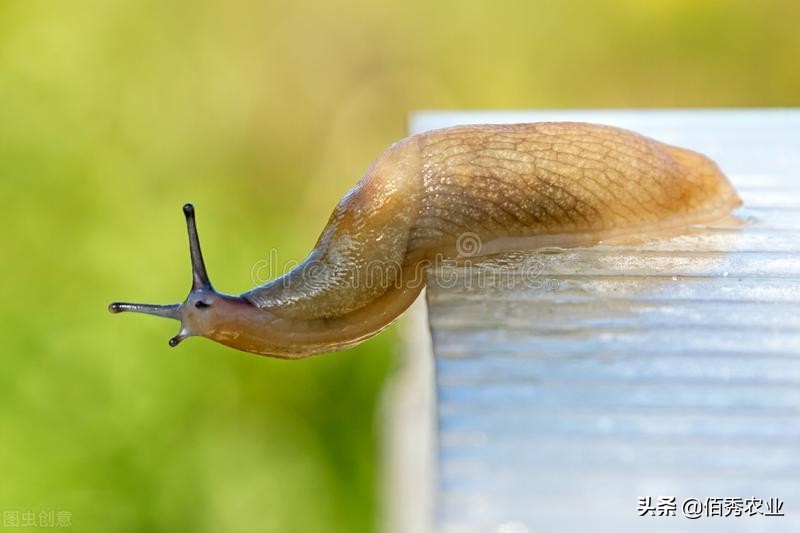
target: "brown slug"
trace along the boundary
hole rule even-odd
[[[479,240],[482,254],[547,246],[575,246],[622,235],[640,235],[716,221],[727,216],[742,201],[715,163],[701,154],[671,146],[623,129],[583,123],[535,123],[529,124],[460,126],[407,137],[389,147],[337,205],[309,257],[286,275],[234,297],[214,291],[202,260],[192,204],[185,205],[194,282],[184,303],[169,305],[111,303],[110,312],[132,311],[181,320],[181,331],[169,341],[172,347],[189,336],[203,336],[237,349],[283,358],[298,358],[349,347],[379,332],[395,319],[414,301],[424,285],[424,270],[434,258],[457,258],[459,239],[466,234]]]

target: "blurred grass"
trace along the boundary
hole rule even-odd
[[[70,510],[77,531],[369,531],[375,529],[378,481],[375,409],[383,381],[392,367],[393,330],[351,351],[299,362],[276,361],[238,353],[196,338],[171,351],[165,344],[176,324],[140,316],[110,317],[104,308],[113,298],[170,303],[183,299],[190,283],[180,204],[195,201],[209,270],[216,287],[234,294],[250,287],[250,268],[276,247],[281,260],[300,259],[308,252],[334,204],[385,146],[404,135],[408,112],[422,108],[646,107],[655,106],[788,106],[800,104],[798,2],[767,1],[445,2],[336,2],[86,1],[0,0],[0,226],[2,230],[0,333],[0,510]]]

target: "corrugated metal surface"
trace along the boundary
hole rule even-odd
[[[446,274],[462,277],[448,288],[428,286],[428,305],[436,364],[438,447],[436,524],[439,531],[570,532],[681,531],[800,532],[800,112],[786,110],[754,111],[661,111],[470,113],[422,113],[412,120],[413,132],[467,123],[527,122],[546,120],[579,120],[617,125],[708,154],[720,164],[744,198],[746,223],[740,228],[725,226],[633,244],[529,253],[508,258],[518,273],[476,280],[475,272],[451,267]],[[747,516],[684,518],[680,505],[688,498],[752,498],[784,500],[783,517]],[[638,497],[675,496],[678,508],[675,517],[637,516]]]

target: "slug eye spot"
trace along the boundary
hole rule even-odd
[[[201,309],[210,307],[210,304],[207,303],[203,301],[198,301],[195,303],[195,307]]]

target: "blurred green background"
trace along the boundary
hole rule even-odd
[[[0,225],[2,232],[0,335],[0,511],[68,510],[75,531],[356,532],[377,530],[380,478],[377,409],[383,384],[393,368],[398,333],[393,329],[351,351],[294,362],[255,357],[195,338],[172,350],[166,344],[178,324],[150,317],[108,315],[106,305],[115,298],[168,303],[182,300],[191,285],[181,204],[195,201],[209,271],[216,287],[232,294],[251,287],[251,271],[275,247],[281,262],[305,257],[336,202],[385,146],[404,135],[408,113],[414,109],[699,106],[792,106],[800,102],[800,2],[682,0],[431,2],[172,0],[102,1],[0,0]]]

